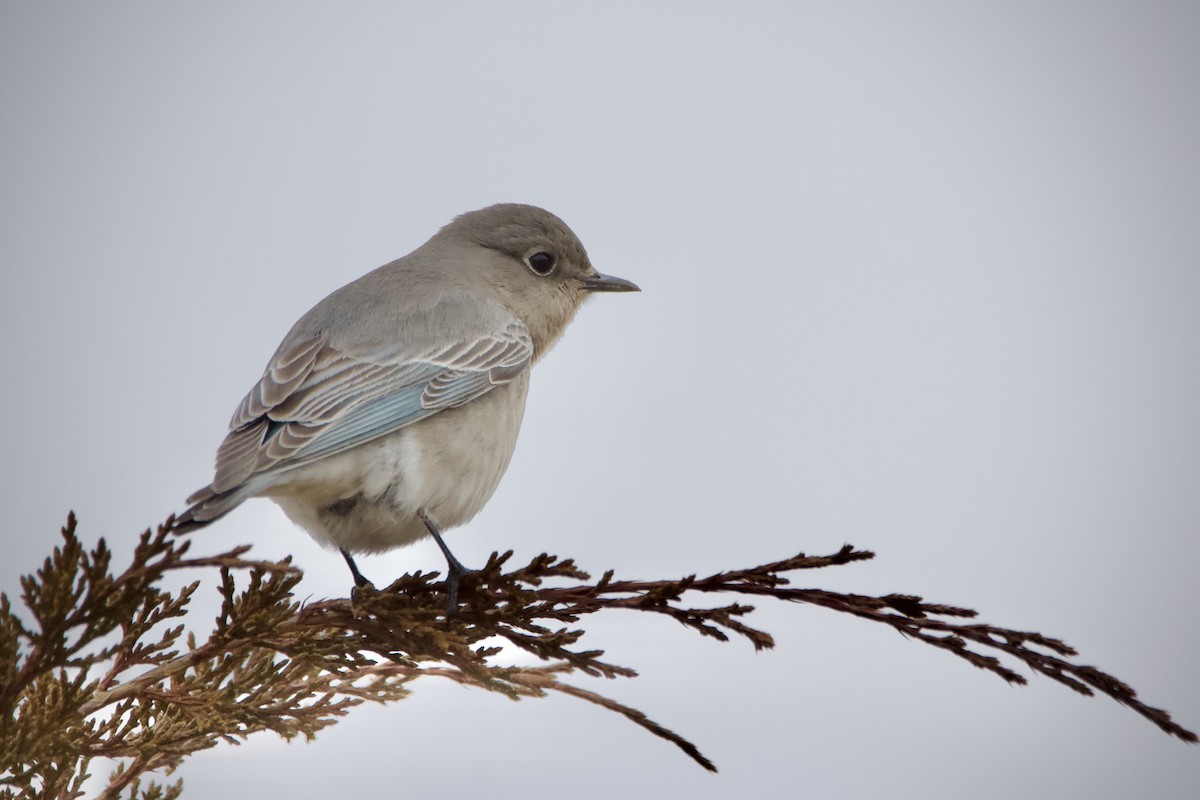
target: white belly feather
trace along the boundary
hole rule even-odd
[[[511,459],[523,414],[528,385],[528,373],[460,407],[447,410],[374,441],[288,472],[285,479],[261,493],[275,500],[287,515],[320,543],[358,553],[381,552],[412,543],[428,534],[417,513],[422,508],[446,530],[466,523],[476,515],[493,494]]]

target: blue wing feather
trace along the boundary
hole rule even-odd
[[[503,331],[394,364],[364,360],[333,349],[326,343],[316,348],[306,341],[295,345],[312,364],[286,364],[304,377],[288,391],[281,391],[273,373],[289,379],[281,370],[269,371],[235,414],[236,425],[218,451],[217,470],[211,489],[217,493],[230,491],[256,475],[278,474],[323,457],[331,456],[395,431],[445,409],[460,406],[513,379],[527,369],[532,359],[532,345],[523,326],[511,325]]]
[[[329,425],[305,447],[296,454],[296,465],[339,452],[403,427],[435,413],[440,409],[422,407],[421,398],[425,386],[423,382],[418,384],[406,386],[387,395],[362,403]]]

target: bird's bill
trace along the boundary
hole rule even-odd
[[[582,287],[589,291],[616,292],[632,292],[640,291],[639,287],[630,281],[617,277],[596,273],[595,275],[582,279]]]

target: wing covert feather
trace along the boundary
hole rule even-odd
[[[221,493],[238,487],[253,475],[286,470],[383,436],[444,409],[460,406],[521,375],[531,364],[533,349],[529,333],[521,323],[512,318],[502,327],[453,344],[381,358],[379,346],[360,348],[371,355],[364,357],[335,347],[324,334],[304,338],[278,352],[258,384],[246,395],[230,422],[231,431],[218,450],[213,490]]]

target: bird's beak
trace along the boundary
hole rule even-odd
[[[622,278],[596,273],[595,275],[584,278],[581,282],[584,289],[588,291],[603,292],[636,292],[641,290],[636,284]]]

